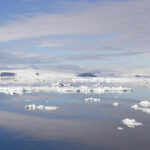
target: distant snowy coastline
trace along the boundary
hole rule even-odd
[[[1,70],[0,73],[0,85],[5,85],[9,84],[14,85],[32,85],[41,84],[41,85],[53,83],[63,82],[68,83],[94,83],[92,84],[97,83],[95,84],[102,83],[138,83],[149,84],[150,82],[150,78],[146,77],[145,78],[140,76],[141,77],[135,77],[137,76],[131,77],[100,77],[96,76],[91,73],[86,73],[78,74],[59,72],[50,71],[40,70],[29,69],[26,69],[22,70]]]

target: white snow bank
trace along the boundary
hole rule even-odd
[[[119,107],[119,103],[115,102],[114,104],[113,102],[113,106],[117,107],[118,105]]]
[[[142,126],[142,123],[141,122],[137,122],[135,119],[131,119],[125,118],[127,119],[122,120],[123,125],[124,124],[130,128],[135,128],[137,126]]]
[[[91,97],[89,98],[85,98],[85,101],[88,102],[100,102],[101,99],[99,98],[95,98]]]
[[[30,110],[37,110],[35,109],[40,110],[59,110],[60,108],[56,106],[49,106],[39,105],[37,106],[34,104],[30,105],[26,105],[25,108],[25,109]]]

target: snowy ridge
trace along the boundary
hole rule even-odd
[[[85,93],[83,94],[95,93],[99,94],[107,92],[118,93],[128,92],[132,92],[132,89],[131,88],[119,87],[97,87],[97,88],[85,86],[75,87],[64,87],[50,86],[52,87],[47,86],[35,87],[26,86],[22,87],[0,87],[0,93],[3,93],[12,95],[17,94],[21,95],[25,93],[31,93],[46,92],[50,92],[67,93]]]

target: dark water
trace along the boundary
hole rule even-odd
[[[87,94],[89,95],[79,93],[75,94],[40,93],[34,94],[15,95],[11,96],[10,95],[0,94],[0,149],[5,150],[34,150],[32,149],[41,150],[110,150],[150,150],[150,131],[150,115],[130,108],[132,105],[137,103],[142,100],[150,99],[150,93],[148,89],[144,88],[136,88],[133,93],[115,94],[107,94],[97,95]],[[60,111],[41,111],[37,110],[33,111],[25,110],[24,106],[28,104],[34,104],[39,105],[52,105],[61,107]],[[127,126],[123,125],[121,121],[126,118],[133,118],[140,122],[144,123],[142,126],[134,128],[128,128]],[[84,101],[84,98],[91,97],[101,98],[101,101],[97,103],[88,103]],[[124,130],[122,131],[117,130],[118,125],[124,127]],[[118,102],[120,105],[117,107],[112,106],[113,102]]]

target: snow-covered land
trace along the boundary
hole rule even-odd
[[[91,77],[81,77],[76,74],[70,73],[52,71],[44,70],[29,69],[25,69],[23,70],[1,70],[0,73],[0,84],[3,85],[12,84],[19,85],[24,84],[24,85],[45,84],[53,84],[61,82],[64,83],[86,83],[97,83],[95,84],[104,83],[132,83],[137,82],[141,83],[148,84],[150,83],[150,78],[138,77],[97,77],[99,76]]]
[[[145,78],[129,77],[94,77],[90,78],[90,77],[83,78],[79,77],[76,77],[71,80],[75,83],[79,82],[80,83],[88,82],[95,83],[132,83],[137,82],[146,83],[146,84],[150,83],[150,78]]]
[[[120,85],[115,86],[111,85],[103,86],[105,85],[101,83],[116,83],[132,82],[136,82],[134,81],[140,82],[144,80],[143,78],[138,78],[134,77],[130,78],[114,77],[80,77],[76,75],[78,74],[68,73],[56,72],[40,70],[29,69],[26,69],[22,70],[1,70],[0,73],[3,76],[0,76],[0,92],[3,93],[12,95],[15,94],[19,94],[21,95],[25,93],[47,92],[70,93],[86,93],[84,94],[94,93],[99,94],[107,92],[117,93],[132,92],[132,89],[128,87],[123,87]],[[89,83],[92,82],[92,84]]]
[[[53,83],[61,81],[70,81],[71,79],[75,77],[75,75],[70,73],[57,72],[51,71],[39,70],[29,69],[25,69],[23,70],[1,70],[0,73],[13,73],[16,75],[14,76],[0,76],[0,84],[23,84],[27,85],[40,84],[44,84]]]

